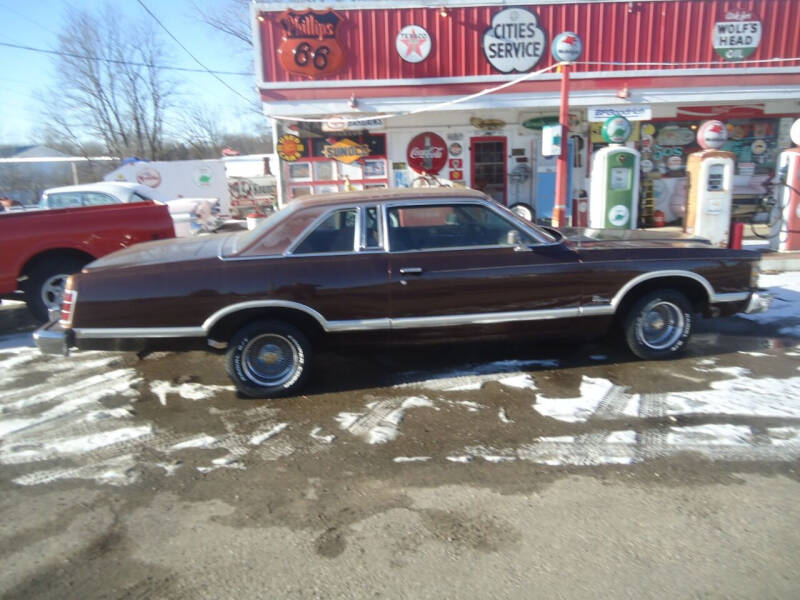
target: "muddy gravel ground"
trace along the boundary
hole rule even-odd
[[[304,396],[268,401],[239,399],[228,381],[221,356],[203,353],[134,355],[96,352],[43,357],[30,345],[33,326],[22,307],[4,304],[0,314],[0,597],[15,598],[800,598],[800,481],[800,339],[781,334],[787,330],[734,318],[701,323],[687,357],[669,362],[638,362],[608,344],[564,345],[504,344],[327,353],[316,358],[314,380]]]

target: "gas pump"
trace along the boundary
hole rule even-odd
[[[591,191],[589,201],[589,227],[594,228],[619,229],[633,229],[637,228],[638,212],[639,178],[639,152],[624,145],[631,133],[631,125],[625,117],[613,116],[605,121],[601,130],[602,136],[610,145],[597,151],[594,156],[591,171]]]
[[[782,210],[782,217],[777,223],[779,230],[771,241],[771,246],[776,244],[779,251],[795,251],[800,250],[800,118],[793,123],[790,132],[791,140],[797,147],[787,149],[780,154],[778,163],[776,193],[778,200],[777,210]]]
[[[727,247],[730,229],[734,164],[734,154],[720,149],[727,140],[727,128],[721,121],[706,121],[697,131],[697,140],[703,150],[689,154],[687,158],[687,172],[689,181],[687,202],[683,228],[686,233],[708,239],[713,245]]]

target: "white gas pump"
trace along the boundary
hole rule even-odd
[[[640,155],[638,151],[623,145],[630,135],[632,129],[628,120],[620,116],[615,116],[605,120],[601,131],[604,138],[610,145],[597,151],[593,156],[591,172],[591,192],[589,200],[589,227],[594,228],[619,229],[636,229],[638,224],[639,168]]]
[[[687,203],[684,221],[684,231],[689,234],[708,239],[713,245],[727,247],[731,220],[734,161],[735,154],[720,149],[727,140],[727,129],[724,123],[713,120],[705,122],[698,130],[697,139],[703,150],[689,154],[687,158],[687,172],[689,180]]]
[[[775,189],[777,204],[776,209],[781,211],[780,218],[776,219],[776,225],[770,241],[770,246],[782,252],[800,250],[800,118],[793,123],[790,132],[791,141],[797,146],[783,151],[779,156]]]

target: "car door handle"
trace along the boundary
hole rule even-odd
[[[406,275],[413,274],[421,274],[423,271],[423,269],[419,267],[404,267],[399,269],[400,274]]]

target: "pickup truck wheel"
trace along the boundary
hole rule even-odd
[[[70,275],[79,272],[89,261],[73,257],[62,257],[47,260],[36,265],[28,274],[28,279],[25,285],[26,302],[30,311],[38,321],[43,322],[48,321],[48,309],[53,308],[60,308],[64,290],[67,279]]]
[[[298,329],[290,324],[274,320],[265,320],[249,324],[239,331],[231,340],[226,358],[226,366],[229,375],[242,395],[254,398],[276,397],[289,395],[299,390],[308,378],[311,364],[311,345],[305,335]]]
[[[647,293],[633,304],[625,317],[624,324],[624,334],[627,345],[633,354],[642,359],[655,360],[678,356],[684,351],[692,329],[692,321],[691,304],[683,294],[674,290],[665,289]]]

